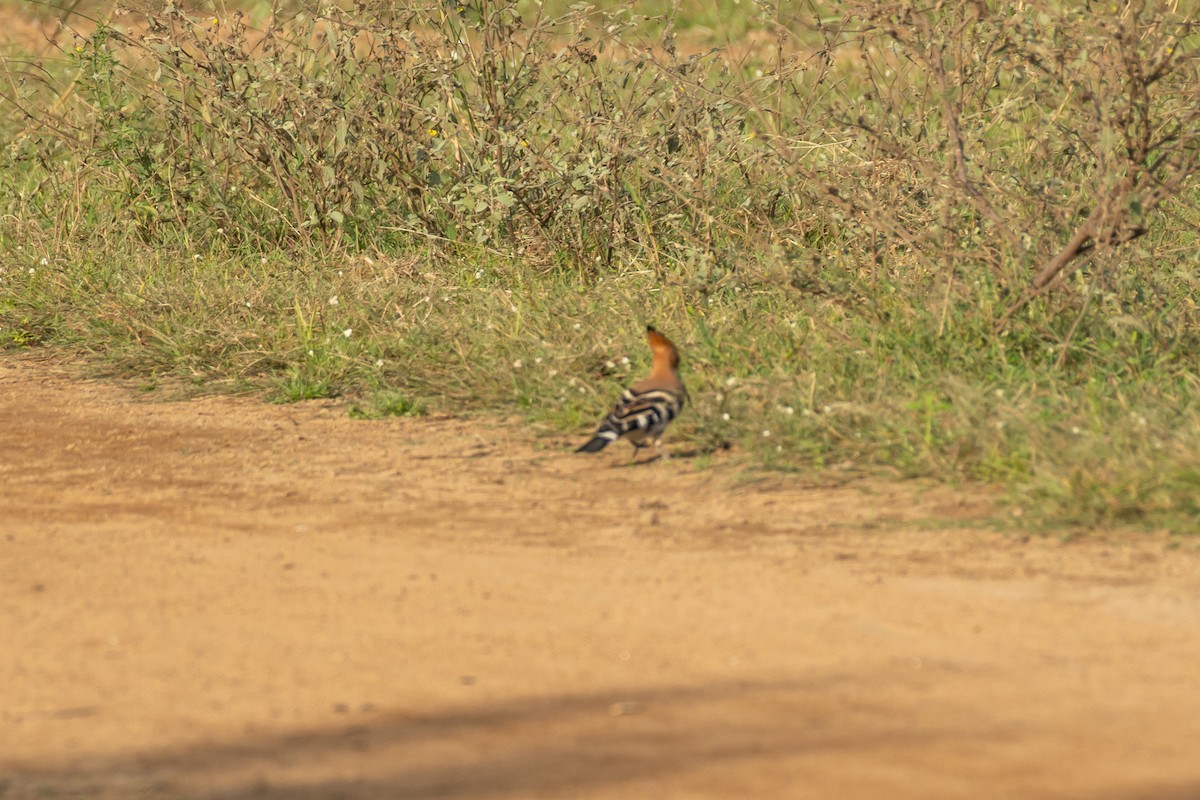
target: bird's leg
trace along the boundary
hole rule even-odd
[[[659,456],[659,460],[665,462],[670,461],[670,455],[665,450],[662,443],[662,438],[661,436],[655,439],[655,443]]]

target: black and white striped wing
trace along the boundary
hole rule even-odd
[[[682,399],[678,393],[662,389],[655,389],[639,392],[627,389],[606,419],[605,424],[617,434],[617,438],[632,435],[639,439],[659,434],[679,413],[682,407]]]
[[[647,438],[658,439],[669,423],[680,413],[685,399],[681,394],[665,389],[650,389],[639,391],[626,389],[611,413],[603,420],[592,439],[579,448],[579,452],[595,452],[618,439],[627,438],[637,446]]]

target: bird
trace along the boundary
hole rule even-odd
[[[677,349],[671,341],[651,325],[647,325],[646,332],[652,355],[652,367],[650,375],[625,390],[611,412],[602,420],[593,437],[574,452],[598,452],[617,439],[625,439],[633,445],[635,460],[641,447],[653,442],[662,461],[670,459],[662,447],[662,436],[668,426],[679,414],[689,398],[679,374],[680,357]]]

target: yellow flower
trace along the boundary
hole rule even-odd
[[[219,25],[219,19],[215,17],[211,19],[211,23],[214,27]]]
[[[432,138],[435,138],[440,134],[436,128],[430,128],[427,132],[428,136]]]

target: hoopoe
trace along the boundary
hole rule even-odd
[[[653,358],[651,375],[625,390],[613,409],[600,424],[593,437],[575,452],[598,452],[612,442],[624,438],[633,445],[635,459],[639,449],[649,441],[653,442],[663,460],[669,458],[662,447],[662,436],[669,423],[678,415],[689,398],[678,372],[680,360],[677,348],[671,341],[652,326],[647,325],[647,335]]]

